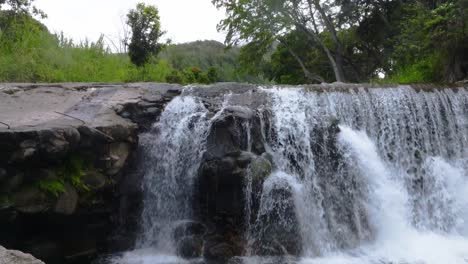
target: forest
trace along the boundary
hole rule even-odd
[[[160,26],[156,7],[142,4],[129,11],[127,23],[132,31],[130,38],[121,40],[126,52],[114,50],[103,36],[96,41],[77,42],[66,37],[64,33],[52,33],[40,22],[47,14],[35,8],[33,0],[0,0],[0,82],[144,82],[149,81],[187,84],[191,83],[238,82],[292,84],[331,82],[381,82],[404,83],[436,82],[452,83],[466,79],[468,70],[468,0],[255,0],[251,1],[213,0],[215,7],[226,9],[226,17],[218,24],[218,30],[226,32],[225,44],[208,40],[180,44],[162,43],[164,31]],[[140,34],[144,29],[132,26],[132,11],[135,16],[133,26],[145,19],[152,19],[153,35],[145,36]],[[137,17],[144,8],[152,8],[153,17]],[[146,38],[149,45],[132,41]],[[141,57],[145,49],[149,55]],[[135,61],[135,55],[143,59]]]

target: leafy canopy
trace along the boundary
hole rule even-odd
[[[156,57],[161,50],[163,49],[164,45],[158,42],[165,32],[161,30],[159,11],[155,6],[147,5],[143,3],[138,3],[135,9],[130,10],[127,16],[127,23],[131,30],[132,35],[130,44],[129,45],[129,55],[132,62],[133,63],[138,66],[142,66],[150,61],[150,57]]]

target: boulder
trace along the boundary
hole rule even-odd
[[[5,264],[45,264],[45,263],[33,257],[32,255],[23,253],[23,252],[12,250],[8,250],[0,246],[0,263]]]
[[[129,143],[121,142],[117,142],[109,145],[109,153],[108,151],[109,156],[105,158],[106,164],[106,174],[109,175],[114,175],[118,173],[123,167],[129,155],[131,150],[131,146]]]
[[[197,258],[202,256],[203,246],[203,241],[201,238],[194,236],[185,236],[180,239],[177,243],[177,254],[182,257],[185,258]]]
[[[175,225],[173,233],[174,240],[178,241],[179,240],[183,237],[188,236],[192,236],[203,237],[203,236],[206,232],[206,227],[202,223],[194,221],[188,220],[184,220],[186,221],[180,221],[177,223]]]
[[[67,183],[64,184],[65,190],[63,193],[62,192],[55,203],[54,212],[65,215],[70,215],[74,213],[77,207],[78,203],[78,194],[74,187]]]
[[[84,184],[92,190],[99,190],[106,186],[108,180],[106,176],[99,172],[94,170],[86,173],[82,180]]]
[[[46,193],[43,192],[37,188],[31,187],[25,187],[12,195],[12,202],[17,210],[23,213],[31,214],[43,212],[51,207],[51,203]]]
[[[224,262],[230,259],[236,255],[235,252],[236,251],[233,245],[226,243],[222,242],[224,243],[218,243],[205,246],[204,253],[203,252],[204,257],[210,260],[214,260]]]
[[[7,175],[4,180],[0,185],[0,193],[10,193],[15,191],[23,184],[24,178],[24,174],[20,172],[13,173],[11,176]]]

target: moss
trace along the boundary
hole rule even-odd
[[[42,180],[37,183],[38,188],[56,197],[58,197],[61,193],[65,192],[65,188],[63,180],[59,179],[45,179],[47,180]]]
[[[83,182],[83,178],[89,170],[93,169],[92,163],[77,155],[73,155],[68,158],[63,164],[62,166],[57,169],[57,174],[61,180],[71,183],[73,186],[79,190],[89,191],[88,186]]]
[[[13,203],[8,195],[0,195],[0,210],[8,208],[14,205],[13,204]]]
[[[91,162],[88,161],[78,155],[72,155],[65,160],[59,167],[53,168],[54,172],[57,177],[40,180],[36,182],[35,186],[41,190],[57,198],[61,193],[65,192],[65,183],[69,183],[78,190],[87,192],[91,189],[83,182],[83,178],[87,172],[94,169]]]

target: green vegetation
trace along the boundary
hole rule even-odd
[[[102,37],[94,42],[87,41],[76,43],[60,34],[52,34],[38,21],[46,15],[32,6],[33,0],[0,0],[0,82],[165,82],[185,84],[196,83],[204,84],[233,81],[238,82],[296,84],[340,81],[355,82],[390,82],[405,83],[428,82],[454,82],[468,78],[468,0],[412,0],[408,1],[328,0],[243,1],[211,0],[216,6],[226,8],[228,16],[219,23],[219,29],[227,32],[226,45],[215,41],[201,41],[179,44],[162,44],[160,40],[164,32],[160,26],[158,10],[150,5],[140,4],[128,12],[127,21],[131,34],[122,40],[125,49],[118,53],[110,50]]]
[[[55,177],[41,180],[37,182],[37,186],[42,190],[56,197],[65,191],[65,183],[68,183],[75,187],[78,190],[85,191],[89,191],[89,187],[84,184],[83,179],[87,172],[93,169],[92,164],[89,162],[78,156],[71,156],[64,161],[61,165],[54,170]]]
[[[148,63],[152,57],[156,57],[163,48],[164,46],[159,43],[160,37],[165,33],[161,30],[159,12],[155,6],[147,5],[143,3],[138,3],[136,9],[131,9],[127,16],[127,23],[131,30],[132,34],[131,41],[128,47],[130,59],[132,63],[140,67]]]
[[[248,1],[212,0],[214,4],[227,10],[227,16],[218,26],[227,32],[226,42],[232,46],[246,41],[240,52],[241,68],[252,74],[261,74],[269,80],[279,83],[291,84],[340,81],[363,82],[375,81],[407,83],[414,82],[454,82],[468,77],[468,0],[420,0],[400,1],[396,0],[382,1],[354,0],[304,0],[266,1],[262,0]]]

